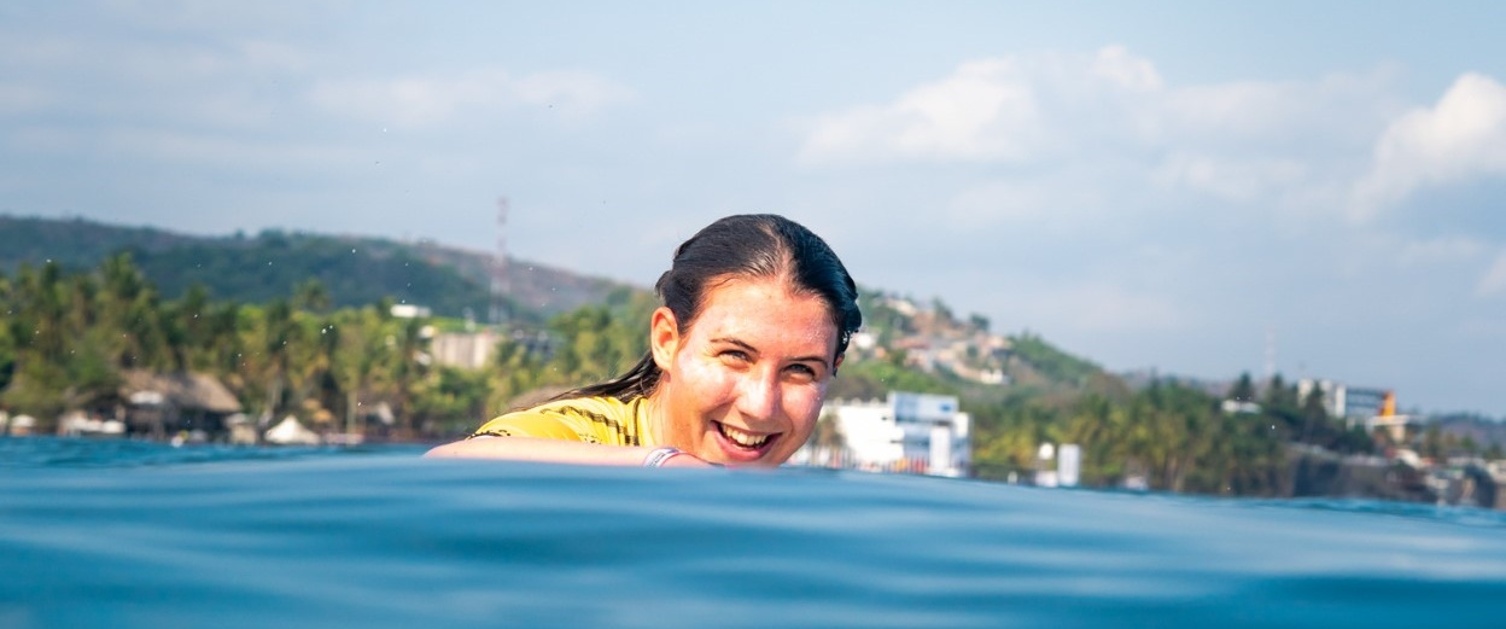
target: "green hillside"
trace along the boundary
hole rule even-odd
[[[349,307],[376,303],[383,299],[427,306],[437,313],[458,317],[468,309],[478,316],[485,316],[489,302],[488,288],[460,275],[454,268],[431,264],[402,249],[386,252],[362,251],[358,243],[324,237],[290,236],[275,232],[264,232],[255,238],[208,241],[154,251],[136,250],[131,253],[139,267],[169,297],[180,295],[195,283],[209,286],[212,295],[250,303],[263,303],[292,294],[299,285],[313,278],[324,286],[334,307]]]
[[[157,251],[182,246],[194,242],[195,238],[153,228],[117,226],[80,219],[51,219],[0,215],[0,271],[11,274],[23,263],[40,266],[50,260],[71,271],[80,271],[93,268],[111,254],[123,250]]]
[[[115,252],[129,252],[135,264],[166,298],[180,297],[194,284],[203,284],[215,299],[257,304],[288,296],[311,278],[322,284],[332,305],[341,307],[373,304],[383,299],[430,307],[437,316],[488,316],[490,254],[434,245],[428,242],[406,243],[376,238],[320,235],[269,230],[253,236],[241,234],[221,237],[187,236],[153,228],[116,226],[80,219],[54,219],[0,216],[0,273],[13,274],[25,263],[37,268],[51,260],[74,273],[93,268]],[[601,303],[611,292],[632,287],[605,279],[592,278],[525,261],[511,260],[512,317],[533,322],[592,303]]]

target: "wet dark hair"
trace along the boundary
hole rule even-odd
[[[802,225],[776,214],[731,215],[706,226],[676,249],[671,268],[658,279],[655,289],[661,303],[672,311],[681,334],[688,330],[702,310],[708,289],[732,278],[781,279],[787,281],[795,292],[819,297],[826,305],[839,336],[833,360],[843,355],[852,335],[862,324],[856,285],[841,262],[826,242]],[[650,351],[622,376],[560,394],[555,400],[606,395],[626,401],[653,393],[662,374]]]

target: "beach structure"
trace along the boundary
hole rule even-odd
[[[21,414],[13,417],[6,416],[3,426],[4,430],[0,432],[0,434],[7,434],[13,436],[28,436],[32,434],[35,428],[37,422],[31,415]]]
[[[823,407],[821,415],[835,425],[836,433],[840,435],[839,443],[814,439],[800,450],[791,460],[798,464],[896,472],[905,472],[956,477],[969,476],[971,471],[970,417],[960,411],[958,397],[907,392],[890,392],[885,400],[830,400]]]
[[[212,441],[228,433],[227,418],[241,411],[241,405],[232,393],[216,378],[208,374],[188,372],[160,373],[143,370],[129,370],[123,373],[117,417],[124,422],[126,434],[144,434],[160,440],[179,433],[197,433]]]
[[[318,434],[304,426],[295,416],[289,415],[263,434],[264,441],[269,444],[280,445],[320,445],[324,439]]]
[[[500,332],[489,328],[475,331],[438,333],[433,338],[430,349],[436,364],[474,370],[485,367],[492,358],[497,344],[505,338]]]

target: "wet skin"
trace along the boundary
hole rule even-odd
[[[649,403],[655,432],[661,442],[673,445],[706,461],[730,465],[777,466],[789,458],[810,436],[818,417],[827,386],[839,362],[834,357],[838,333],[825,303],[817,296],[791,292],[782,279],[731,279],[708,289],[702,311],[683,334],[677,331],[673,313],[662,307],[653,314],[650,337],[654,359],[663,372]]]

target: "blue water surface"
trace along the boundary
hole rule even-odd
[[[1253,501],[1024,488],[975,481],[788,468],[771,472],[614,468],[420,459],[421,448],[296,449],[169,446],[144,442],[0,438],[0,628],[18,627],[1099,627],[1506,627],[1506,517],[1491,511],[1363,501]]]

